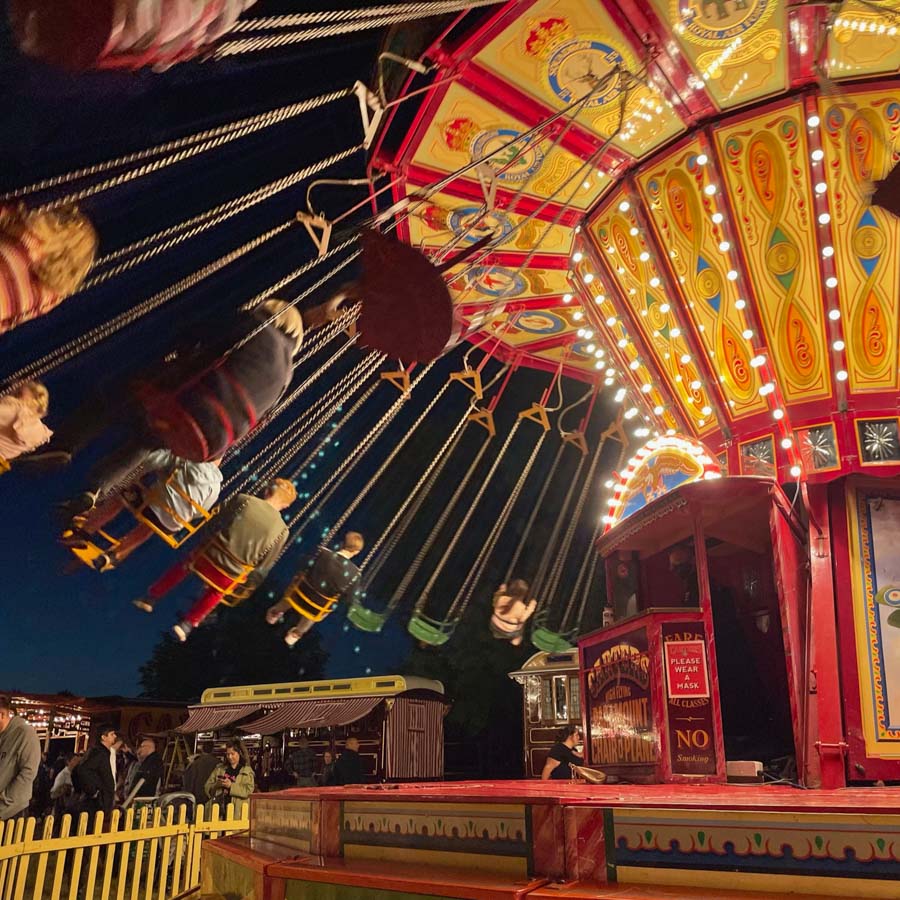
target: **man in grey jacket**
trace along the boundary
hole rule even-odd
[[[22,718],[16,716],[10,696],[0,694],[0,821],[9,820],[25,813],[31,801],[33,786],[41,761],[40,742],[32,726]]]

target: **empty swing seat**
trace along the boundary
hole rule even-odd
[[[561,653],[575,649],[572,641],[575,636],[571,633],[559,633],[551,630],[542,625],[535,625],[532,631],[531,642],[537,649],[551,653]]]
[[[380,633],[390,614],[390,610],[377,611],[369,609],[356,599],[350,603],[347,613],[347,618],[351,625],[357,629],[365,632],[374,633]]]
[[[407,626],[408,633],[421,642],[434,646],[442,646],[450,639],[455,631],[457,621],[444,621],[433,619],[416,610],[412,613]]]

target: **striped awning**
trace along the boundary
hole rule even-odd
[[[246,733],[269,735],[293,728],[314,728],[346,725],[361,719],[373,710],[385,698],[381,697],[350,697],[325,700],[305,700],[289,701],[265,715],[239,727]]]
[[[227,705],[204,707],[195,707],[190,709],[188,719],[175,730],[184,733],[192,733],[213,731],[244,718],[257,712],[262,708],[260,704]]]

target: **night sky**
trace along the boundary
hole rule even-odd
[[[0,33],[0,192],[103,159],[370,78],[380,34],[351,37],[266,59],[180,66],[166,73],[94,73],[73,77],[19,59],[6,33]],[[191,581],[165,602],[151,620],[129,604],[174,560],[174,552],[154,539],[116,571],[102,576],[83,568],[65,575],[71,556],[58,543],[54,505],[78,491],[86,469],[109,442],[60,473],[38,477],[13,472],[1,478],[3,580],[0,584],[0,688],[93,695],[138,694],[138,667],[197,587]],[[86,202],[83,206],[100,232],[103,253],[359,142],[359,121],[355,98],[301,118]],[[51,393],[51,429],[97,388],[113,393],[134,368],[163,354],[187,322],[215,321],[216,313],[236,307],[312,255],[311,246],[299,227],[128,329],[46,377]],[[233,247],[293,215],[306,202],[302,185],[110,283],[65,302],[57,312],[0,337],[0,378],[92,326],[129,307]],[[456,386],[349,524],[371,537],[385,524],[464,409],[468,396]],[[345,629],[343,615],[333,615],[320,629],[329,658],[328,673],[340,677],[398,670],[411,648],[402,613],[378,637]],[[427,381],[304,538],[283,560],[276,573],[285,583],[316,542],[316,534],[361,488],[451,370],[460,368],[461,351],[455,351],[437,365]],[[437,590],[449,599],[456,590],[462,566],[472,560],[536,436],[521,430],[509,458]],[[388,592],[416,551],[418,542],[482,438],[470,427],[427,512],[383,571],[383,591]],[[543,391],[551,376],[526,370],[515,377],[500,410],[502,428]],[[394,398],[385,386],[328,452],[334,460],[365,433]],[[359,189],[341,188],[316,195],[332,215],[361,198]],[[523,519],[556,444],[548,439],[521,507]],[[489,579],[505,566],[522,523],[513,522]],[[330,177],[361,177],[364,160],[362,154],[328,171]],[[535,555],[552,522],[547,521],[528,540]],[[599,431],[610,413],[600,407],[591,428]],[[567,401],[582,393],[583,384],[566,383]],[[311,484],[330,462],[327,455],[310,475]],[[361,357],[358,353],[334,371],[334,379]],[[315,390],[300,400],[296,410],[315,399]],[[255,12],[264,14],[278,5],[261,3]]]

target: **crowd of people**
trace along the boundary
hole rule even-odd
[[[94,743],[85,753],[66,752],[49,761],[34,729],[24,718],[16,714],[10,696],[0,694],[0,822],[29,815],[40,819],[51,813],[58,822],[63,815],[102,812],[108,817],[115,807],[125,807],[179,788],[167,784],[161,741],[152,735],[143,735],[134,747],[128,746],[111,723],[98,726]],[[227,740],[221,755],[208,752],[194,753],[182,775],[180,791],[193,796],[196,805],[223,809],[232,802],[239,817],[244,803],[260,787],[246,748],[240,740]],[[304,735],[284,762],[285,781],[303,787],[361,784],[366,780],[357,737],[348,737],[337,759],[329,749],[317,755]]]

